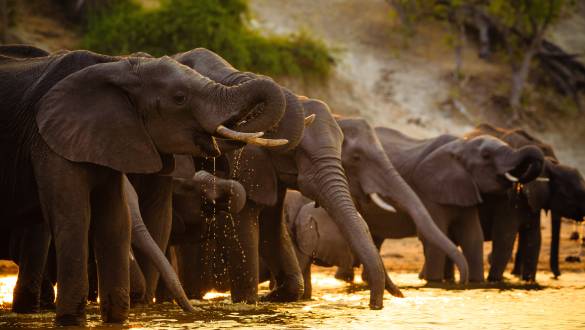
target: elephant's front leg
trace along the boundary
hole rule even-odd
[[[130,220],[124,192],[122,174],[116,174],[113,179],[106,182],[92,192],[92,230],[94,246],[94,252],[97,265],[98,275],[100,307],[103,322],[122,322],[127,319],[130,302],[129,296],[130,288],[129,268],[130,242]]]
[[[90,217],[90,175],[82,165],[69,162],[53,153],[45,145],[44,149],[37,153],[33,153],[34,170],[44,217],[49,222],[56,250],[58,291],[56,301],[56,323],[62,325],[81,325],[85,323],[85,308],[88,290],[87,266],[88,254],[88,236]]]
[[[258,299],[259,267],[259,254],[258,250],[259,234],[258,224],[259,208],[255,203],[248,201],[242,210],[236,215],[232,215],[226,212],[218,212],[217,219],[220,230],[220,241],[224,241],[222,248],[227,261],[230,280],[232,301],[237,302],[256,303]]]
[[[498,210],[494,218],[494,222],[492,226],[492,241],[491,264],[488,276],[488,281],[493,282],[502,281],[504,272],[512,254],[515,240],[518,230],[518,224],[519,210],[514,210],[506,206]]]
[[[19,267],[18,278],[13,293],[13,300],[12,311],[18,313],[35,313],[39,311],[42,288],[45,272],[46,261],[50,245],[51,237],[50,230],[43,220],[41,215],[38,213],[40,224],[25,228],[21,228],[12,230],[11,245],[18,251],[11,251],[17,254],[12,257],[17,263]]]
[[[530,222],[527,228],[524,229],[520,232],[518,245],[522,247],[522,279],[525,281],[535,281],[541,244],[540,214],[539,212],[530,215]]]
[[[460,219],[453,224],[451,232],[461,247],[469,266],[469,280],[472,282],[484,282],[483,249],[484,236],[476,206],[467,209]]]
[[[302,297],[304,286],[301,270],[296,256],[294,250],[294,246],[290,237],[282,216],[282,208],[284,197],[284,193],[279,198],[276,206],[265,208],[260,215],[260,254],[270,270],[276,281],[274,289],[262,299],[268,301],[278,301],[282,302],[291,301],[296,301]]]

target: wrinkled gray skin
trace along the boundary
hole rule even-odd
[[[524,185],[520,191],[512,189],[505,194],[487,195],[483,197],[484,203],[479,207],[480,217],[486,240],[492,240],[491,265],[488,277],[488,281],[501,281],[507,264],[510,259],[517,233],[519,237],[518,251],[515,258],[514,275],[521,276],[524,281],[535,281],[541,242],[540,215],[540,209],[551,210],[552,226],[550,256],[550,262],[551,270],[555,276],[560,276],[558,258],[561,217],[582,221],[585,214],[585,182],[580,174],[576,169],[558,163],[552,147],[520,129],[504,129],[485,124],[481,124],[465,135],[471,137],[483,134],[488,134],[499,138],[515,148],[519,148],[530,145],[540,148],[545,155],[546,160],[538,179]]]
[[[388,158],[373,128],[362,118],[338,118],[337,121],[344,135],[342,147],[342,164],[347,175],[352,196],[358,205],[369,205],[374,204],[370,197],[372,193],[388,199],[392,205],[410,215],[415,221],[419,233],[456,261],[460,266],[462,283],[467,283],[468,267],[464,256],[437,226],[418,197],[397,172]],[[304,197],[289,193],[286,200],[284,212],[288,227],[292,234],[297,250],[297,257],[304,275],[305,289],[304,298],[310,298],[310,267],[311,259],[316,259],[320,264],[352,268],[356,261],[349,247],[333,221],[323,208],[305,207],[299,212]],[[393,286],[387,285],[386,289],[391,290]],[[295,216],[298,211],[301,216]]]
[[[543,155],[539,149],[532,147],[523,148],[516,151],[498,139],[487,136],[466,140],[449,135],[423,140],[414,139],[392,129],[386,128],[376,128],[376,132],[386,153],[398,172],[418,195],[442,232],[449,235],[455,244],[461,247],[469,265],[469,280],[475,282],[483,282],[483,235],[477,208],[482,201],[481,193],[505,192],[512,184],[503,175],[508,172],[524,181],[530,181],[538,175],[531,169],[537,167],[539,172],[543,161]],[[417,232],[414,223],[409,216],[399,210],[395,215],[384,212],[374,204],[359,206],[362,213],[367,220],[375,239],[380,245],[384,238],[399,238],[415,236]],[[444,252],[431,246],[425,237],[421,237],[425,255],[425,266],[420,276],[429,281],[443,281],[446,258]]]
[[[231,252],[227,254],[228,270],[230,277],[232,300],[236,301],[257,302],[259,252],[276,280],[274,288],[265,299],[275,301],[287,301],[299,299],[303,290],[303,281],[290,237],[281,217],[286,188],[298,189],[305,195],[315,200],[332,214],[340,229],[367,272],[370,280],[370,308],[381,309],[385,283],[385,273],[382,261],[373,243],[366,224],[357,211],[350,195],[346,176],[341,164],[341,144],[344,136],[325,103],[316,100],[300,99],[285,89],[287,110],[275,132],[287,131],[287,135],[299,138],[287,137],[289,144],[277,149],[264,150],[248,145],[243,150],[231,153],[232,177],[243,184],[247,193],[247,202],[244,208],[234,219],[236,240],[226,242]],[[252,79],[252,74],[239,72],[224,61],[204,50],[196,50],[176,56],[177,60],[190,66],[215,81],[229,85]],[[304,130],[302,117],[316,114],[315,122]],[[289,105],[296,103],[297,112],[294,119],[288,119]],[[299,112],[302,120],[296,119]],[[245,258],[241,258],[243,249]]]
[[[57,272],[58,290],[56,319],[59,324],[80,324],[84,322],[88,283],[87,279],[88,231],[91,218],[100,289],[102,319],[107,322],[122,322],[127,318],[129,302],[128,258],[130,246],[130,223],[123,192],[122,173],[156,173],[164,169],[166,154],[216,154],[218,150],[211,136],[221,124],[232,127],[259,103],[266,103],[266,114],[275,111],[273,124],[278,121],[284,110],[284,101],[281,90],[270,80],[259,79],[231,88],[215,83],[166,56],[159,59],[112,57],[82,51],[72,51],[44,57],[22,59],[0,55],[0,95],[2,114],[0,125],[0,149],[5,156],[0,164],[0,198],[6,202],[0,209],[3,225],[21,224],[40,208],[50,224],[57,255]],[[33,250],[37,255],[31,260],[39,260],[36,274],[42,276],[49,240],[43,240]],[[42,281],[31,274],[29,283],[19,282],[20,287],[37,287]]]

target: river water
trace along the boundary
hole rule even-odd
[[[287,304],[261,303],[255,306],[231,303],[227,294],[209,293],[204,301],[191,301],[201,310],[195,314],[184,314],[176,305],[162,304],[132,309],[129,320],[122,328],[163,328],[172,329],[195,328],[207,329],[228,328],[325,328],[362,329],[366,327],[390,329],[524,329],[585,329],[585,273],[566,273],[558,280],[547,279],[545,274],[539,274],[541,279],[538,285],[527,285],[512,281],[505,285],[497,287],[483,285],[467,290],[460,290],[455,286],[444,288],[428,287],[412,273],[391,274],[394,281],[402,287],[406,298],[400,299],[385,295],[384,310],[374,311],[368,309],[369,293],[364,285],[358,280],[358,284],[349,285],[334,279],[330,270],[320,269],[313,273],[313,300]],[[16,278],[12,275],[0,277],[0,327],[40,328],[53,326],[54,313],[44,313],[36,315],[17,315],[10,312],[11,291]],[[101,323],[97,304],[88,306],[88,327],[112,327]],[[261,291],[266,292],[267,287],[263,285]]]

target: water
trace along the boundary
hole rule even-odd
[[[166,304],[131,309],[130,319],[122,328],[165,328],[169,329],[192,328],[212,329],[223,328],[324,328],[361,329],[365,328],[404,329],[500,329],[504,328],[521,329],[583,329],[585,325],[585,273],[564,273],[560,280],[547,279],[545,274],[540,274],[540,285],[526,286],[516,281],[499,288],[483,286],[469,290],[446,289],[425,287],[422,281],[418,280],[416,274],[392,274],[392,278],[402,287],[406,298],[400,299],[385,295],[385,309],[377,311],[368,310],[369,293],[363,284],[348,285],[334,279],[330,269],[316,268],[313,274],[313,300],[287,304],[261,303],[255,306],[231,303],[227,294],[209,293],[203,301],[191,301],[202,310],[194,314],[185,314],[176,305]],[[0,277],[0,327],[49,327],[53,325],[54,313],[46,313],[35,315],[17,315],[10,312],[9,305],[14,276]],[[88,327],[109,327],[101,323],[97,305],[89,305],[88,310]],[[262,292],[267,292],[267,286],[262,286]]]

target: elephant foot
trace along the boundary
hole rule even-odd
[[[335,274],[335,278],[342,281],[349,283],[353,283],[354,279],[354,273],[353,269],[338,268]]]
[[[86,323],[85,319],[86,321],[85,313],[81,314],[83,315],[73,315],[69,314],[59,315],[56,316],[55,322],[57,326],[70,326],[85,327]]]
[[[130,303],[128,290],[124,288],[116,288],[113,289],[102,297],[100,295],[100,309],[103,322],[108,323],[122,323],[127,320],[129,311],[129,307]]]
[[[303,296],[304,290],[304,283],[302,277],[294,276],[289,276],[279,281],[278,279],[276,282],[276,287],[271,292],[264,296],[260,298],[261,301],[276,302],[292,302],[297,301]]]
[[[487,280],[489,282],[502,282],[503,280],[503,276],[501,275],[497,275],[489,274]]]
[[[267,302],[291,302],[298,301],[303,295],[303,290],[293,289],[287,288],[285,284],[281,286],[278,286],[273,290],[267,294],[260,297],[260,301]]]
[[[28,290],[17,286],[13,292],[13,298],[12,311],[16,313],[28,314],[33,313],[39,313],[40,303],[39,296],[38,292]]]

